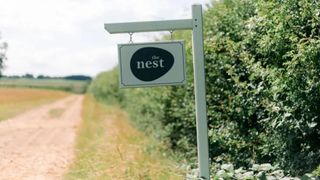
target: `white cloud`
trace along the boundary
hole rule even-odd
[[[161,1],[157,0],[30,0],[26,1],[16,0],[0,0],[0,30],[2,33],[3,40],[9,43],[7,67],[4,74],[22,74],[27,73],[55,75],[82,74],[95,75],[104,70],[109,70],[117,64],[117,44],[129,42],[129,38],[128,34],[112,35],[108,34],[103,28],[103,23],[153,20],[176,19],[182,19],[191,17],[191,4],[195,3],[195,0],[181,0],[173,1],[165,0]],[[144,41],[151,40],[157,34],[153,33],[139,33],[134,35],[134,41]],[[205,3],[211,0],[196,1]]]

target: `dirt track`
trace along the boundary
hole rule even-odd
[[[0,122],[0,179],[14,179],[18,180],[25,179],[35,180],[50,179],[60,179],[72,161],[74,155],[73,149],[75,141],[76,130],[80,122],[80,116],[83,96],[71,96],[51,104],[45,105],[22,114],[14,118]]]

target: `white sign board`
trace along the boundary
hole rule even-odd
[[[118,44],[118,48],[119,56],[120,78],[120,87],[141,87],[150,86],[171,85],[184,84],[186,80],[185,57],[184,41],[167,41],[165,42],[141,43]]]

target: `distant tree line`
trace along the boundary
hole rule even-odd
[[[4,75],[1,77],[7,78],[11,78],[15,79],[19,78],[34,79],[60,79],[71,80],[88,81],[92,80],[93,79],[89,76],[81,75],[74,75],[58,77],[59,76],[54,76],[40,75],[36,76],[32,74],[28,73],[25,74],[20,76],[18,75],[14,75],[8,76]]]

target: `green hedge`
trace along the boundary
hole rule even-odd
[[[238,167],[249,167],[253,164],[270,163],[275,166],[279,166],[292,175],[300,175],[313,170],[320,164],[320,127],[319,123],[320,115],[320,9],[319,1],[303,0],[269,1],[257,0],[226,0],[219,2],[215,1],[206,11],[204,16],[205,50],[208,117],[210,156],[212,162],[223,163],[231,163]],[[179,32],[174,34],[175,39],[186,39],[186,44],[188,73],[188,83],[184,86],[118,90],[118,79],[117,70],[99,75],[92,84],[90,90],[96,97],[104,101],[116,101],[129,112],[132,120],[143,130],[160,138],[169,144],[172,149],[182,153],[191,160],[195,160],[196,154],[196,140],[191,45],[189,32]]]

